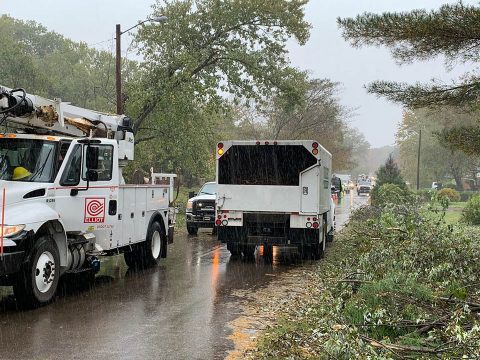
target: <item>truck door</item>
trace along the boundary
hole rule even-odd
[[[118,247],[115,239],[117,239],[115,226],[117,222],[118,192],[118,166],[115,160],[115,146],[112,142],[108,143],[99,142],[90,145],[73,141],[59,174],[55,189],[55,196],[56,208],[62,219],[67,231],[74,232],[90,232],[95,234],[97,243],[105,250]],[[96,151],[89,153],[95,153],[97,157],[94,162],[97,167],[89,170],[95,173],[96,181],[87,181],[87,150],[88,146],[95,147]]]

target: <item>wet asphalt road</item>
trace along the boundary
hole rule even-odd
[[[228,340],[229,330],[226,324],[239,315],[239,299],[231,294],[236,290],[253,291],[271,281],[273,275],[278,275],[294,267],[303,266],[293,254],[275,257],[272,263],[265,263],[259,254],[251,263],[232,259],[224,244],[220,244],[207,232],[200,232],[198,237],[189,237],[177,234],[174,245],[169,247],[168,257],[155,268],[140,272],[132,272],[126,267],[122,255],[102,260],[102,271],[98,274],[94,285],[76,291],[77,286],[70,284],[64,287],[54,303],[36,310],[23,312],[17,310],[10,288],[0,288],[0,359],[217,359],[223,359],[233,344]],[[350,208],[367,202],[367,198],[347,195],[337,207],[337,226],[341,227],[348,219]]]

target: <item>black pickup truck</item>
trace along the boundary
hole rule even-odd
[[[203,185],[198,194],[190,193],[186,209],[186,222],[187,230],[190,235],[196,235],[199,228],[212,228],[214,233],[215,227],[215,206],[217,186],[216,182],[208,182]]]

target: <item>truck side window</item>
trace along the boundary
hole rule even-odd
[[[69,148],[71,142],[70,141],[66,142],[61,141],[59,151],[56,163],[55,173],[55,177],[56,177],[64,160]]]
[[[96,171],[98,175],[98,181],[109,181],[112,179],[113,161],[113,155],[114,149],[112,145],[107,145],[99,144],[101,145],[92,144],[91,147],[98,147],[99,150],[98,155],[98,169],[90,169]],[[86,180],[86,166],[84,163],[83,168],[83,179]],[[86,152],[87,146],[84,146],[84,152]]]
[[[68,161],[60,181],[60,185],[67,186],[74,186],[78,185],[80,180],[81,164],[82,156],[81,149],[81,145],[76,144]]]

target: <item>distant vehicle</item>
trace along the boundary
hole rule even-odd
[[[271,257],[273,253],[272,246],[276,245],[296,247],[304,257],[320,258],[323,254],[326,242],[334,239],[334,207],[331,197],[331,154],[316,141],[304,140],[285,140],[281,141],[226,141],[217,144],[217,181],[218,185],[216,211],[216,222],[219,240],[227,243],[228,250],[234,255],[253,256],[256,246],[264,245],[264,256]]]
[[[370,181],[366,179],[359,179],[357,185],[357,195],[366,194],[370,194],[372,186]]]
[[[431,189],[440,190],[441,190],[443,186],[442,183],[438,182],[432,182],[432,184]]]
[[[186,209],[186,223],[188,234],[193,235],[197,234],[199,228],[215,228],[215,203],[217,187],[216,182],[208,182],[203,185],[198,194],[192,193],[189,194],[189,198]]]
[[[342,197],[342,193],[344,189],[343,183],[342,179],[335,174],[333,174],[331,181],[332,186],[336,187],[335,188],[336,194],[338,199],[340,199]]]

